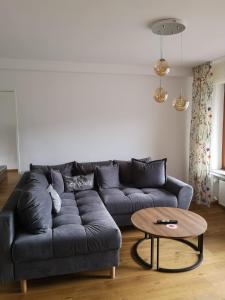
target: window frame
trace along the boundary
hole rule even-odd
[[[224,92],[224,96],[223,105],[224,103],[223,112],[223,130],[222,145],[222,169],[225,170],[225,90]]]

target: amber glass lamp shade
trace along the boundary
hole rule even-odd
[[[168,93],[167,92],[164,88],[160,87],[158,88],[157,88],[154,94],[154,98],[156,102],[161,103],[165,102],[166,101],[168,97]]]
[[[156,74],[160,76],[164,76],[168,74],[169,74],[170,70],[170,67],[168,63],[165,59],[161,58],[161,59],[157,61],[154,67],[154,70]]]
[[[179,97],[174,99],[172,103],[173,106],[176,110],[181,112],[182,111],[186,111],[189,105],[189,101],[187,101],[181,94]]]

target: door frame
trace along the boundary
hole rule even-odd
[[[15,108],[16,126],[16,134],[17,156],[17,162],[18,172],[21,173],[21,169],[20,152],[20,146],[19,129],[19,124],[18,107],[18,101],[16,91],[15,89],[3,90],[0,89],[0,93],[12,93],[14,94]]]

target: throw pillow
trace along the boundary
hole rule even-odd
[[[57,192],[60,196],[64,191],[64,182],[61,172],[58,170],[50,169],[51,181],[53,189],[57,191]]]
[[[132,161],[114,160],[114,164],[120,165],[119,166],[119,174],[120,182],[125,185],[129,185],[132,184]],[[151,161],[151,157],[147,157],[147,158],[139,159],[137,160],[145,161],[143,162],[147,162]]]
[[[17,212],[18,218],[22,226],[29,232],[35,234],[43,233],[47,231],[52,225],[52,214],[51,216],[52,208],[52,201],[50,196],[46,189],[43,189],[43,187],[34,186],[33,184],[29,184],[27,188],[23,190],[18,191],[19,195],[17,205]]]
[[[166,165],[167,159],[165,158],[166,159],[152,161],[147,163],[142,162],[134,159],[132,159],[132,177],[133,185],[138,188],[155,188],[162,187],[166,182]]]
[[[113,165],[111,166],[107,166],[97,167],[96,170],[97,177],[97,181],[99,188],[106,189],[115,188],[119,188],[120,184],[119,179],[119,166],[117,165]]]
[[[52,199],[52,206],[53,212],[57,214],[58,213],[60,212],[62,203],[61,199],[59,195],[55,189],[54,189],[52,185],[49,185],[48,189],[47,190],[49,193]]]
[[[63,175],[64,183],[65,187],[65,191],[67,192],[80,191],[93,189],[94,185],[94,173],[91,173],[91,174],[75,176],[72,177]]]

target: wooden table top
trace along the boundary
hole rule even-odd
[[[197,214],[187,210],[177,208],[165,207],[157,207],[155,208],[148,208],[140,210],[134,213],[131,218],[132,224],[141,231],[149,234],[156,237],[173,238],[184,238],[195,237],[200,235],[204,233],[207,229],[207,223],[204,218]],[[177,228],[175,229],[168,228],[167,226],[162,224],[158,225],[154,224],[158,219],[169,219],[178,221]]]

